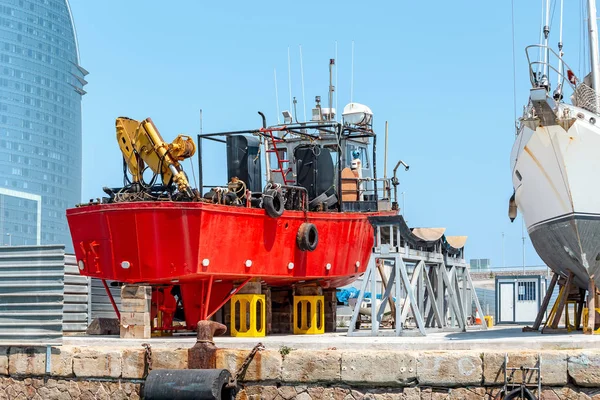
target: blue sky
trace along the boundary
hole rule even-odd
[[[389,171],[400,157],[412,166],[409,172],[402,172],[400,191],[405,191],[406,217],[411,226],[446,226],[448,235],[468,235],[467,258],[491,258],[494,265],[502,266],[502,231],[505,235],[505,265],[522,265],[521,220],[511,224],[507,217],[507,202],[512,193],[509,158],[514,137],[511,2],[462,1],[458,2],[315,2],[230,2],[131,0],[71,0],[83,67],[90,71],[83,101],[83,199],[102,197],[101,186],[119,186],[122,181],[122,160],[115,138],[114,121],[119,115],[137,119],[152,118],[166,140],[171,141],[179,132],[195,136],[199,130],[199,109],[203,109],[203,132],[259,128],[258,109],[266,113],[269,123],[277,123],[273,69],[277,70],[280,110],[288,109],[287,48],[291,51],[292,94],[299,99],[298,115],[303,115],[299,49],[302,44],[307,113],[312,107],[315,94],[327,98],[328,64],[338,41],[338,109],[350,101],[351,47],[355,41],[353,100],[371,106],[382,144],[385,120],[390,121]],[[540,1],[517,1],[515,7],[517,111],[527,102],[529,86],[524,47],[539,41]],[[565,58],[575,69],[579,65],[581,28],[579,5],[568,5],[565,11]],[[205,180],[225,184],[224,149],[215,148],[205,152],[204,162],[214,166],[214,172],[205,172]],[[527,238],[526,264],[542,264]],[[556,47],[558,26],[558,6],[553,17],[551,44]],[[378,166],[382,172],[383,155],[381,151]]]

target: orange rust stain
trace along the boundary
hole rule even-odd
[[[538,167],[543,174],[550,185],[555,194],[557,199],[558,199],[565,210],[567,211],[569,210],[565,203],[563,201],[557,189],[552,181],[550,177],[544,169],[539,161],[533,154],[526,144],[524,148],[525,152],[527,152],[534,162]]]

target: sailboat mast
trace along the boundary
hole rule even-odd
[[[596,91],[600,90],[599,62],[598,53],[598,32],[596,12],[596,4],[595,0],[588,0],[588,25],[589,33],[590,55],[591,68],[592,88]]]
[[[548,59],[549,53],[548,46],[548,42],[550,30],[549,22],[550,16],[550,0],[546,0],[546,12],[545,23],[543,28],[544,40],[544,60],[543,75],[548,76]]]
[[[564,54],[562,50],[563,48],[563,12],[564,0],[560,0],[560,16],[559,33],[559,37],[558,48],[559,52],[558,73],[558,85],[560,85],[562,81],[563,69],[563,63],[562,58]]]

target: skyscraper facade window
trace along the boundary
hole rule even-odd
[[[81,154],[82,150],[81,105],[87,71],[79,65],[79,53],[75,29],[68,0],[0,0],[0,245],[65,244],[69,250],[72,246],[64,211],[81,201]]]

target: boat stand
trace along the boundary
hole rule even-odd
[[[573,284],[573,275],[571,272],[566,278],[555,273],[552,278],[547,290],[544,298],[532,327],[527,326],[523,328],[523,332],[539,331],[540,327],[548,308],[553,293],[556,285],[559,285],[559,294],[555,302],[552,306],[546,320],[543,325],[541,333],[566,333],[582,329],[582,319],[588,319],[585,306],[586,304],[586,291]],[[595,286],[588,291],[592,293],[596,291]],[[564,321],[564,327],[559,327],[561,320]],[[572,309],[573,321],[570,316],[570,309]],[[584,329],[587,321],[583,321]],[[588,305],[593,300],[588,299]]]
[[[467,265],[462,255],[450,256],[443,251],[441,243],[433,252],[410,248],[407,243],[400,247],[400,235],[396,227],[389,227],[393,234],[386,236],[388,243],[381,243],[381,226],[376,228],[376,245],[363,278],[361,288],[348,330],[348,336],[374,336],[385,335],[400,336],[407,333],[408,325],[415,325],[421,335],[427,335],[427,328],[436,328],[448,331],[466,331],[468,325],[476,320],[482,329],[487,329],[481,308],[470,277]],[[360,309],[368,290],[372,296],[370,314],[371,326],[370,330],[360,330],[360,315],[366,311]],[[385,310],[389,306],[393,330],[382,329]],[[478,315],[473,316],[472,309],[474,303]],[[398,238],[395,243],[399,246],[394,246],[394,238]],[[376,298],[381,291],[381,299]]]

